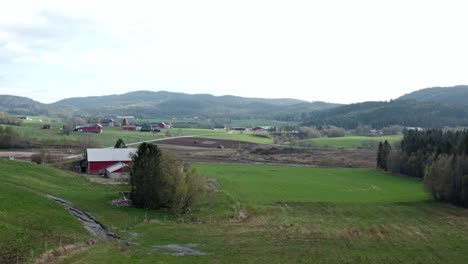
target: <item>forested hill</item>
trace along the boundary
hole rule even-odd
[[[0,95],[0,110],[13,114],[32,115],[46,115],[65,114],[62,110],[66,108],[66,115],[90,115],[94,116],[131,115],[139,117],[188,117],[221,118],[260,118],[273,119],[287,115],[298,115],[303,112],[307,112],[333,108],[339,104],[320,102],[310,102],[294,99],[278,99],[248,98],[233,96],[215,96],[207,94],[190,94],[165,92],[138,91],[119,95],[97,96],[65,99],[52,104],[43,104],[24,97]]]
[[[413,100],[429,102],[436,102],[446,104],[453,104],[468,105],[468,85],[459,85],[461,86],[447,87],[440,87],[428,88],[420,90],[402,96],[397,100]]]
[[[323,111],[309,113],[304,119],[303,125],[333,125],[351,129],[355,128],[360,125],[367,125],[377,129],[390,125],[398,125],[415,127],[434,128],[440,128],[446,126],[468,126],[468,106],[460,105],[449,105],[432,102],[421,102],[414,100],[395,100],[387,102],[368,102],[346,105]]]
[[[47,105],[33,100],[28,98],[16,96],[6,95],[0,95],[0,112],[7,112],[11,114],[22,115],[48,115],[50,107]]]
[[[143,117],[195,117],[193,116],[212,118],[273,118],[277,115],[285,113],[299,113],[307,111],[311,111],[327,109],[337,106],[337,104],[318,102],[312,103],[295,99],[275,99],[249,98],[233,96],[215,96],[207,94],[190,94],[166,92],[137,91],[119,95],[100,96],[76,98],[71,98],[59,101],[53,104],[56,106],[71,106],[78,107],[82,112],[91,113],[95,113],[101,115],[110,115],[114,114],[123,115],[133,115]]]

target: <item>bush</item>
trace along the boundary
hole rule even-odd
[[[345,129],[339,127],[333,126],[326,126],[328,127],[322,128],[321,133],[323,136],[332,137],[344,137],[345,135]]]
[[[9,126],[1,126],[0,124],[0,148],[22,148],[26,146],[27,144],[13,128]]]
[[[300,132],[303,132],[306,136],[308,138],[317,138],[321,137],[321,134],[319,130],[318,130],[314,127],[301,127],[300,130]]]
[[[8,113],[0,112],[0,124],[11,125],[15,125],[17,126],[21,125],[21,120],[16,117],[9,114]]]
[[[385,135],[396,135],[402,133],[402,132],[404,129],[404,127],[397,125],[393,125],[391,126],[387,126],[382,129],[382,133]]]

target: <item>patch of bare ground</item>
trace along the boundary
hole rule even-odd
[[[186,162],[202,162],[242,163],[289,164],[294,164],[325,167],[339,167],[364,168],[375,167],[376,150],[372,149],[359,148],[341,149],[301,149],[259,144],[253,143],[219,139],[208,139],[193,137],[185,137],[159,141],[158,144],[162,149],[168,149],[175,153],[178,158]],[[224,149],[218,149],[222,145]]]
[[[248,142],[232,140],[222,139],[215,139],[210,138],[210,139],[198,137],[181,137],[177,138],[174,138],[163,140],[158,141],[158,144],[182,146],[190,147],[209,148],[217,148],[221,146],[225,149],[240,149],[253,148],[259,146],[259,144]]]
[[[283,149],[274,147],[272,148],[259,148],[252,151],[247,159],[258,162],[269,162],[313,165],[323,167],[341,167],[362,168],[375,167],[375,163],[376,151],[371,149],[361,149],[357,148],[349,149],[288,149]]]
[[[128,184],[128,181],[118,181],[102,176],[91,175],[83,174],[84,175],[92,182],[95,183],[107,185],[117,185]]]
[[[97,243],[96,240],[88,240],[88,241],[64,246],[54,249],[48,251],[44,253],[32,263],[36,264],[41,264],[58,263],[65,258],[69,256],[86,250],[93,246]]]

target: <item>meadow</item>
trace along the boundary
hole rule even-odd
[[[90,238],[77,221],[73,221],[67,211],[42,196],[47,193],[67,199],[83,209],[90,211],[101,221],[130,242],[130,246],[101,240],[88,250],[70,256],[59,263],[466,263],[468,259],[468,210],[432,202],[419,180],[384,173],[371,169],[335,169],[255,165],[202,164],[193,165],[203,174],[219,181],[218,192],[202,204],[201,208],[185,216],[173,216],[162,211],[115,207],[108,203],[128,187],[122,185],[114,186],[91,183],[86,177],[35,164],[0,160],[0,166],[3,170],[0,179],[7,184],[0,194],[0,253],[17,246],[22,260],[29,261],[29,247],[35,246],[38,253],[45,238],[56,247],[60,236],[70,243],[74,235],[78,241]],[[199,244],[198,249],[210,255],[204,256],[168,256],[153,252],[154,245],[183,244]],[[49,220],[49,211],[56,219]],[[24,245],[17,241],[32,241]],[[16,221],[20,216],[25,220]]]

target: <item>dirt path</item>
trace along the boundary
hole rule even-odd
[[[91,214],[81,209],[76,207],[70,202],[60,198],[51,195],[47,195],[47,197],[62,205],[77,219],[82,223],[86,230],[94,236],[106,239],[111,239],[123,243],[128,246],[130,244],[125,240],[120,238],[114,234],[105,226],[101,223],[96,220]],[[169,245],[155,245],[148,248],[141,248],[136,250],[136,252],[147,253],[147,254],[156,253],[174,256],[196,256],[211,255],[194,249],[200,245],[196,244],[191,244],[183,245],[171,244]],[[49,258],[49,254],[47,254],[46,259],[47,261]]]

